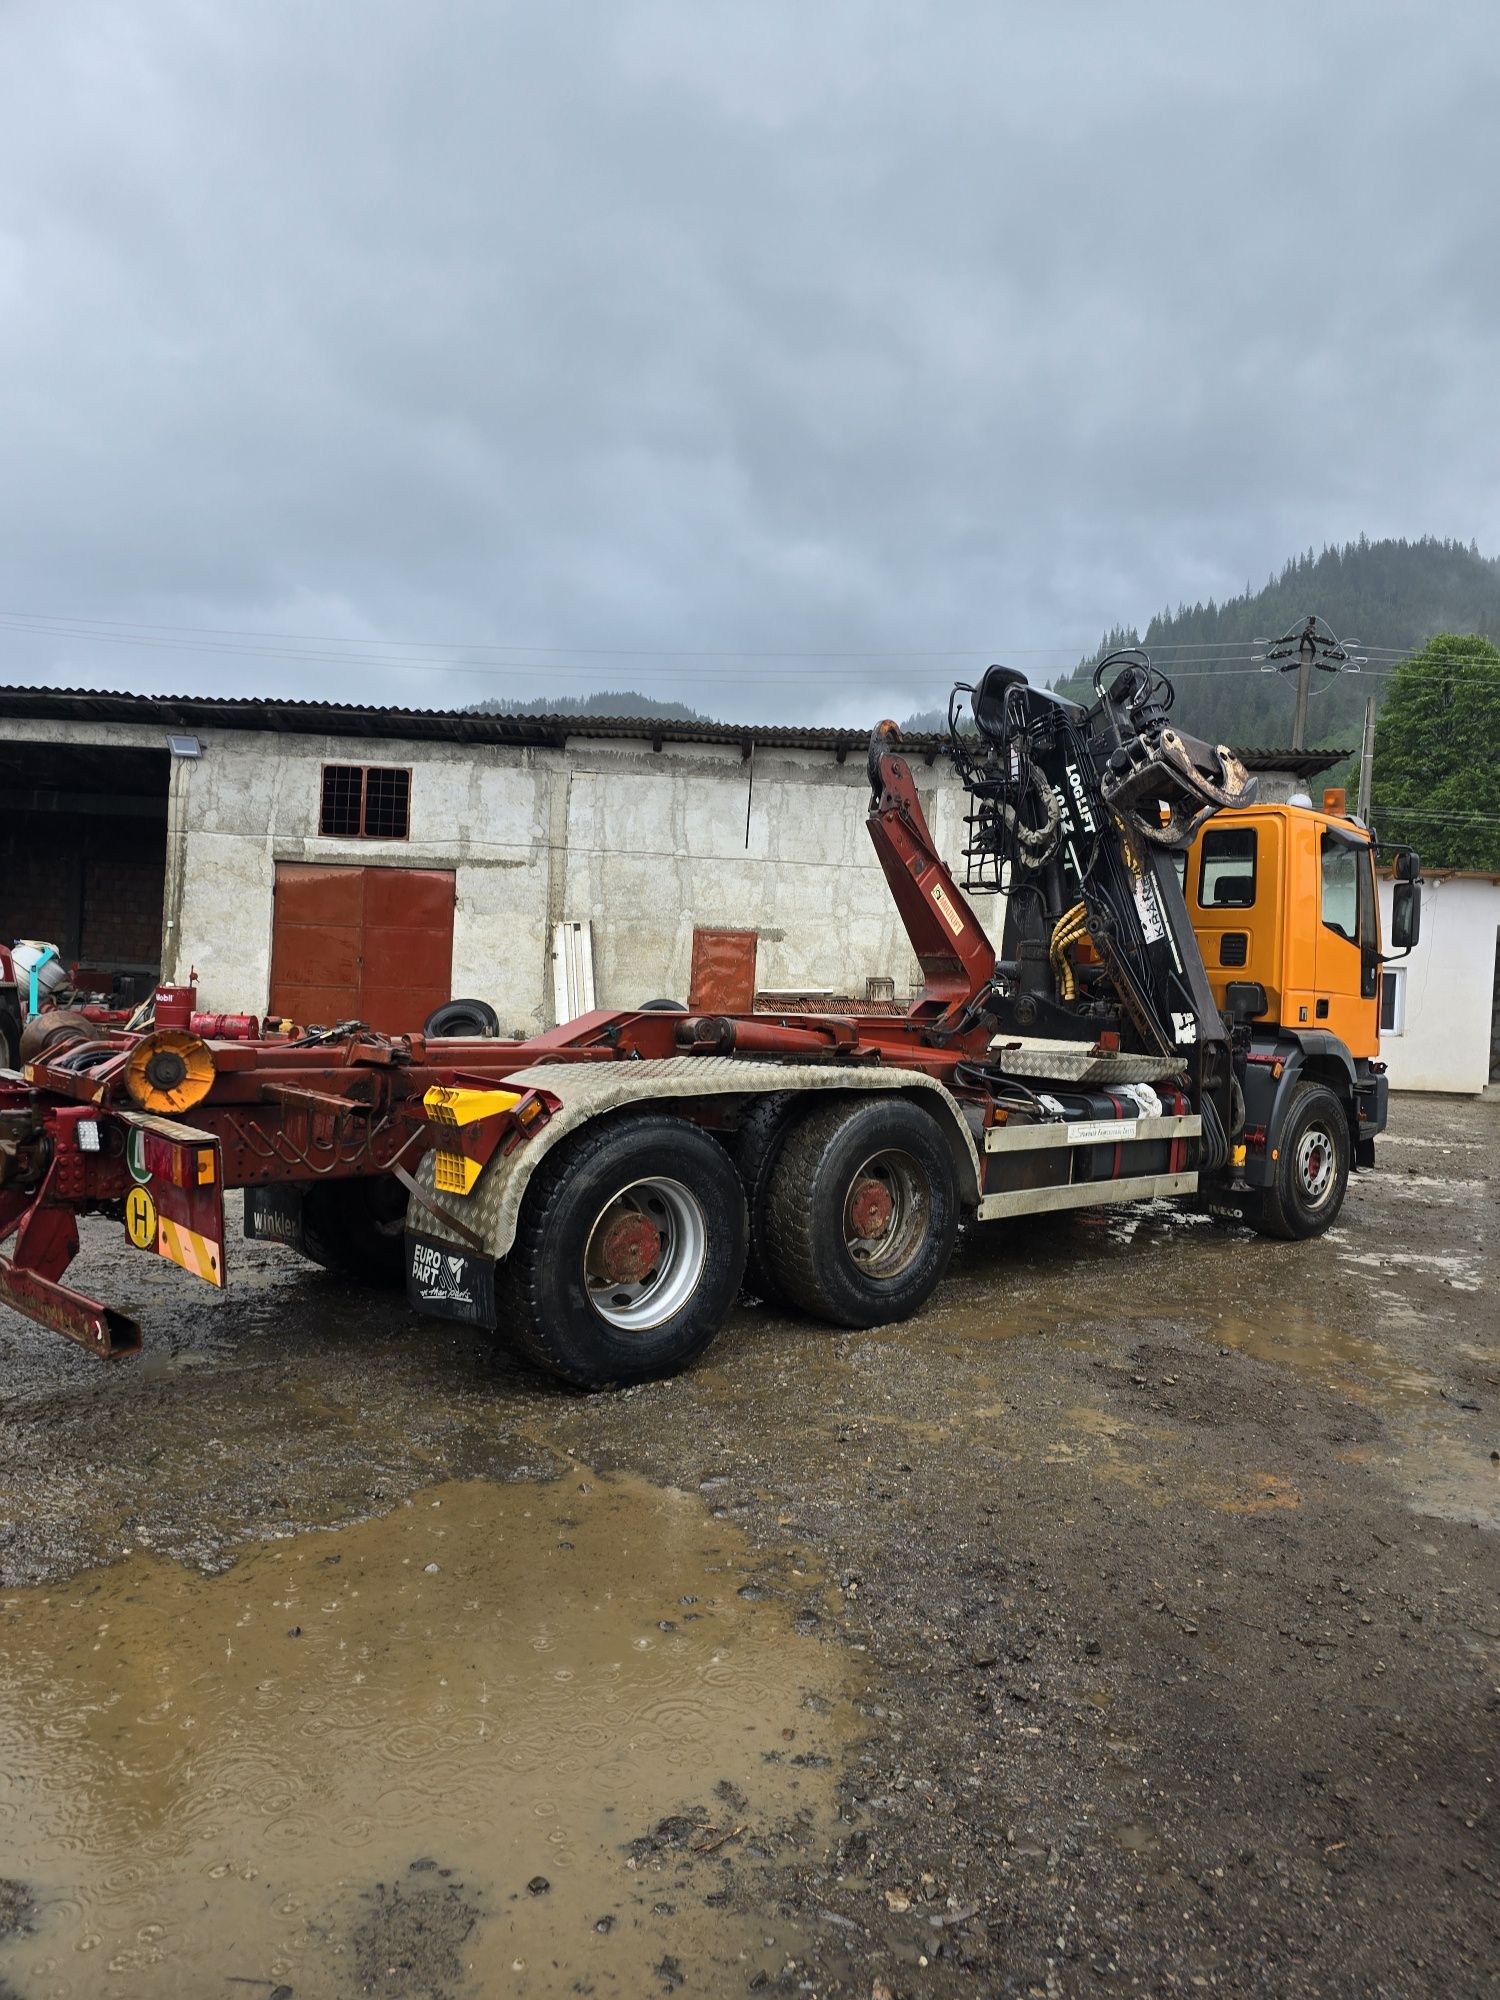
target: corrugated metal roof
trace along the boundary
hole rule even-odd
[[[864,753],[869,730],[812,726],[728,724],[636,717],[480,714],[464,710],[417,709],[257,697],[150,695],[70,688],[5,686],[0,687],[0,717],[83,723],[154,723],[171,732],[221,728],[335,736],[561,748],[570,739],[584,738],[644,741],[658,748],[669,742],[769,748],[794,747]],[[1328,769],[1347,752],[1252,750],[1239,753],[1250,769],[1285,771],[1308,779]],[[935,755],[947,739],[939,733],[914,733],[903,740],[918,755]]]

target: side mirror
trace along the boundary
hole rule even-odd
[[[1398,880],[1393,887],[1391,932],[1391,944],[1399,950],[1408,951],[1414,947],[1420,935],[1421,901],[1421,883],[1409,880]]]
[[[1416,851],[1410,847],[1397,850],[1394,857],[1394,876],[1397,881],[1403,883],[1416,883],[1420,878],[1420,860]]]

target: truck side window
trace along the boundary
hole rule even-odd
[[[1355,847],[1325,831],[1321,841],[1321,922],[1351,942],[1357,942],[1360,934],[1359,854]]]
[[[1226,908],[1245,909],[1253,906],[1255,899],[1257,848],[1257,831],[1253,828],[1210,828],[1202,836],[1197,903],[1204,909]]]

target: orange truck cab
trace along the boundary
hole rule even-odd
[[[1374,1139],[1387,1122],[1387,1078],[1378,1056],[1382,945],[1374,872],[1375,842],[1370,829],[1342,814],[1287,802],[1222,810],[1208,821],[1185,854],[1181,887],[1216,1002],[1234,1028],[1244,1100],[1243,1126],[1235,1144],[1235,1162],[1247,1209],[1277,1184],[1284,1146],[1300,1149],[1293,1174],[1314,1185],[1330,1164],[1335,1172],[1374,1164]],[[1407,950],[1416,941],[1419,903],[1414,854],[1397,886],[1396,943]],[[1306,1116],[1312,1092],[1320,1093],[1313,1117]]]

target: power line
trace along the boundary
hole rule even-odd
[[[402,649],[424,647],[457,652],[508,652],[573,655],[581,657],[775,659],[903,659],[985,657],[995,653],[1032,657],[1061,655],[1076,659],[1094,658],[1080,653],[1074,643],[1032,648],[990,641],[975,646],[898,649],[859,648],[833,649],[707,648],[606,648],[576,645],[554,646],[532,642],[456,641],[433,639],[373,639],[334,634],[311,634],[238,628],[221,628],[137,620],[114,620],[69,613],[26,611],[0,607],[0,618],[48,627],[64,625],[150,634],[159,632],[239,639],[259,639],[303,644],[372,645]],[[1244,647],[1252,642],[1244,638],[1196,639],[1160,642],[1157,651]]]
[[[489,676],[581,674],[597,675],[596,668],[554,659],[481,664],[463,661],[394,659],[379,653],[321,653],[298,650],[292,645],[244,645],[149,637],[123,630],[96,631],[69,626],[11,625],[0,612],[0,631],[13,631],[17,636],[53,638],[174,652],[276,660],[302,665]],[[1255,662],[1255,654],[1239,654],[1218,661],[1199,653],[1170,663],[1172,678],[1229,678],[1261,673],[1257,664],[1237,665],[1233,661]],[[746,666],[733,678],[752,681],[805,680],[805,670],[790,667]],[[1434,661],[1421,670],[1424,678],[1444,678],[1457,671],[1492,672],[1492,663],[1454,656],[1454,664],[1445,670]],[[937,656],[872,653],[799,657],[858,660],[870,663],[893,659]],[[702,670],[684,667],[656,668],[656,677],[704,679]],[[1370,665],[1365,670],[1373,675],[1393,675],[1406,661]],[[853,666],[826,668],[821,678],[843,677],[864,672]],[[718,660],[732,656],[706,653],[692,657]],[[682,659],[689,656],[670,653],[661,657]],[[988,660],[988,652],[973,657]]]
[[[1437,824],[1450,831],[1478,830],[1490,827],[1500,827],[1500,816],[1479,814],[1469,815],[1448,814],[1420,809],[1382,808],[1376,803],[1372,815],[1375,820],[1408,820],[1426,824]]]

